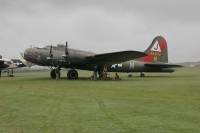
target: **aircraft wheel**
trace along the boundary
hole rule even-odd
[[[140,77],[141,75],[141,77],[145,77],[145,74],[141,73]]]
[[[75,70],[69,70],[67,74],[68,79],[77,79],[78,77],[78,72]]]
[[[55,69],[53,69],[50,74],[51,78],[56,78]]]

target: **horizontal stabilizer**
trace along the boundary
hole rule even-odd
[[[143,57],[147,55],[146,53],[137,51],[121,51],[119,52],[114,52],[110,53],[98,54],[90,56],[85,57],[87,58],[87,59],[100,64],[113,64],[127,61]]]
[[[178,67],[182,67],[182,65],[172,64],[156,63],[145,63],[145,66],[159,68],[171,68]]]

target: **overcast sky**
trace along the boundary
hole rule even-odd
[[[0,0],[0,54],[5,58],[21,58],[20,53],[31,46],[43,47],[47,45],[61,43],[65,44],[67,39],[70,48],[72,48],[90,51],[97,53],[103,53],[128,50],[144,51],[150,44],[154,38],[159,35],[163,36],[167,40],[168,46],[169,62],[173,62],[200,61],[200,51],[199,47],[200,37],[200,0],[43,0]]]

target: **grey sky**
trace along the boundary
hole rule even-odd
[[[166,40],[168,44],[169,61],[172,62],[199,61],[200,54],[198,44],[200,40],[200,0],[167,0],[117,0],[72,0],[74,1],[66,0],[48,0],[44,1],[36,0],[33,1],[29,0],[0,0],[0,54],[5,58],[21,58],[19,53],[22,52],[31,45],[42,47],[52,44],[63,43],[67,40],[71,48],[91,51],[97,53],[102,53],[129,50],[133,50],[144,51],[150,44],[154,38],[159,35],[163,36]]]

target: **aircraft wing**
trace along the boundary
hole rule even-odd
[[[102,54],[96,54],[91,56],[87,56],[86,58],[94,63],[102,64],[106,64],[109,65],[122,62],[135,59],[146,56],[147,54],[143,52],[135,51],[121,51],[119,52],[106,53]]]
[[[156,63],[145,63],[145,66],[151,67],[164,68],[171,68],[178,67],[182,67],[182,65],[172,64]]]
[[[15,59],[0,59],[0,67],[1,69],[8,68],[8,69],[21,67],[25,67],[29,66],[29,67],[33,65],[36,65],[32,63],[25,60]]]

